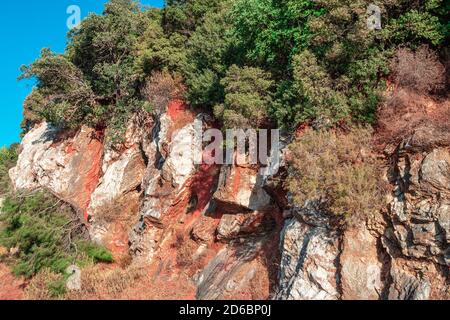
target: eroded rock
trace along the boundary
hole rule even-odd
[[[345,232],[343,239],[342,253],[339,259],[342,291],[342,299],[353,300],[377,300],[381,298],[384,285],[382,278],[382,270],[383,266],[377,248],[377,239],[362,224],[362,227],[355,227]]]
[[[279,288],[275,299],[288,300],[334,300],[340,297],[338,290],[337,265],[337,261],[339,254],[339,236],[338,232],[328,228],[328,226],[320,223],[321,219],[315,220],[316,224],[309,224],[300,218],[294,217],[285,221],[285,225],[281,237],[281,250],[282,254],[279,279]],[[310,219],[314,216],[320,217],[321,213],[312,207],[301,211]]]
[[[219,183],[219,187],[214,196],[214,198],[221,207],[232,212],[244,209],[245,210],[262,210],[270,205],[272,200],[271,198],[263,188],[264,178],[254,169],[249,167],[232,166],[228,167],[223,167]]]
[[[13,185],[17,189],[26,189],[47,188],[83,213],[89,205],[91,195],[97,185],[101,172],[101,162],[103,151],[103,143],[98,139],[95,131],[84,126],[72,137],[64,137],[62,133],[44,122],[28,132],[23,139],[21,145],[21,150],[16,167],[10,169],[10,175]]]

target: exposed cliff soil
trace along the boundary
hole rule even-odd
[[[16,277],[12,274],[9,268],[4,264],[0,263],[0,300],[19,300],[23,299],[24,295],[24,288],[26,284],[24,280]]]

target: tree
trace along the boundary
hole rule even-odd
[[[163,11],[163,26],[165,31],[169,34],[176,32],[188,36],[192,34],[198,26],[202,24],[204,16],[209,12],[217,8],[223,1],[219,0],[167,0],[166,5]]]
[[[25,105],[25,111],[32,111],[27,115],[25,112],[26,121],[35,122],[37,118],[45,119],[58,126],[65,127],[75,127],[79,125],[92,110],[96,103],[95,96],[91,88],[90,83],[86,80],[82,71],[78,68],[68,59],[66,55],[55,54],[48,49],[43,49],[40,57],[34,63],[29,66],[22,66],[22,74],[19,79],[35,77],[37,80],[37,87],[26,100]],[[27,125],[25,121],[25,130]]]
[[[231,12],[231,19],[233,22],[233,31],[241,46],[243,47],[250,62],[269,68],[271,72],[278,76],[282,76],[288,68],[293,55],[306,45],[308,40],[311,36],[307,24],[308,17],[312,15],[316,16],[321,14],[322,10],[317,8],[312,0],[287,0],[283,1],[269,0],[237,0],[235,3]]]
[[[142,13],[139,6],[133,0],[112,0],[105,5],[104,15],[91,15],[83,21],[80,27],[72,30],[69,35],[70,41],[65,53],[61,55],[53,53],[46,49],[42,51],[41,57],[28,67],[24,66],[22,78],[34,77],[38,80],[37,89],[28,100],[30,109],[34,110],[44,119],[55,125],[62,127],[76,128],[83,124],[104,128],[113,127],[111,136],[120,136],[120,131],[124,131],[127,121],[133,113],[139,111],[142,104],[140,93],[140,87],[143,82],[143,76],[136,67],[136,50],[139,36],[143,34],[144,27],[148,21],[148,17]],[[36,102],[44,104],[40,108],[36,106]]]
[[[224,92],[220,81],[225,75],[227,70],[232,64],[241,62],[240,56],[241,54],[235,47],[236,40],[230,31],[231,25],[228,15],[232,2],[226,1],[216,9],[218,10],[211,11],[205,15],[203,23],[198,26],[187,42],[187,62],[183,70],[183,74],[186,80],[188,100],[192,106],[211,107],[218,103],[222,102],[224,98]]]
[[[214,109],[215,116],[223,121],[225,128],[261,128],[267,119],[267,112],[272,100],[270,93],[270,89],[273,83],[269,74],[258,68],[246,67],[240,68],[235,65],[231,66],[226,75],[222,80],[221,83],[225,89],[225,99],[223,104],[217,105]]]

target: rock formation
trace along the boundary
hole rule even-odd
[[[386,209],[378,215],[344,230],[311,201],[301,208],[293,206],[283,187],[283,169],[276,177],[264,177],[256,166],[196,165],[196,125],[209,125],[201,114],[194,114],[180,101],[171,101],[167,111],[153,119],[133,119],[128,126],[125,140],[120,147],[112,147],[103,140],[103,133],[84,127],[73,133],[61,132],[44,123],[36,126],[24,137],[17,166],[11,170],[10,175],[16,189],[46,188],[75,207],[84,218],[93,239],[111,249],[118,260],[130,255],[134,262],[147,265],[154,286],[164,286],[184,297],[206,299],[449,299],[450,233],[450,151],[449,147],[422,148],[414,137],[404,141],[387,156],[386,178],[392,187],[392,193],[386,201]]]

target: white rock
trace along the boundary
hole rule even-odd
[[[280,283],[279,292],[275,298],[285,300],[334,300],[339,298],[336,281],[336,267],[335,262],[338,255],[338,240],[337,235],[321,227],[312,227],[294,218],[286,221],[282,235],[282,257],[280,269]]]
[[[194,158],[197,151],[196,147],[198,143],[195,129],[196,123],[200,120],[196,120],[192,123],[191,123],[174,133],[170,145],[169,154],[163,167],[163,171],[170,172],[170,176],[172,176],[173,182],[179,186],[182,186],[186,181],[195,171],[195,167]]]

